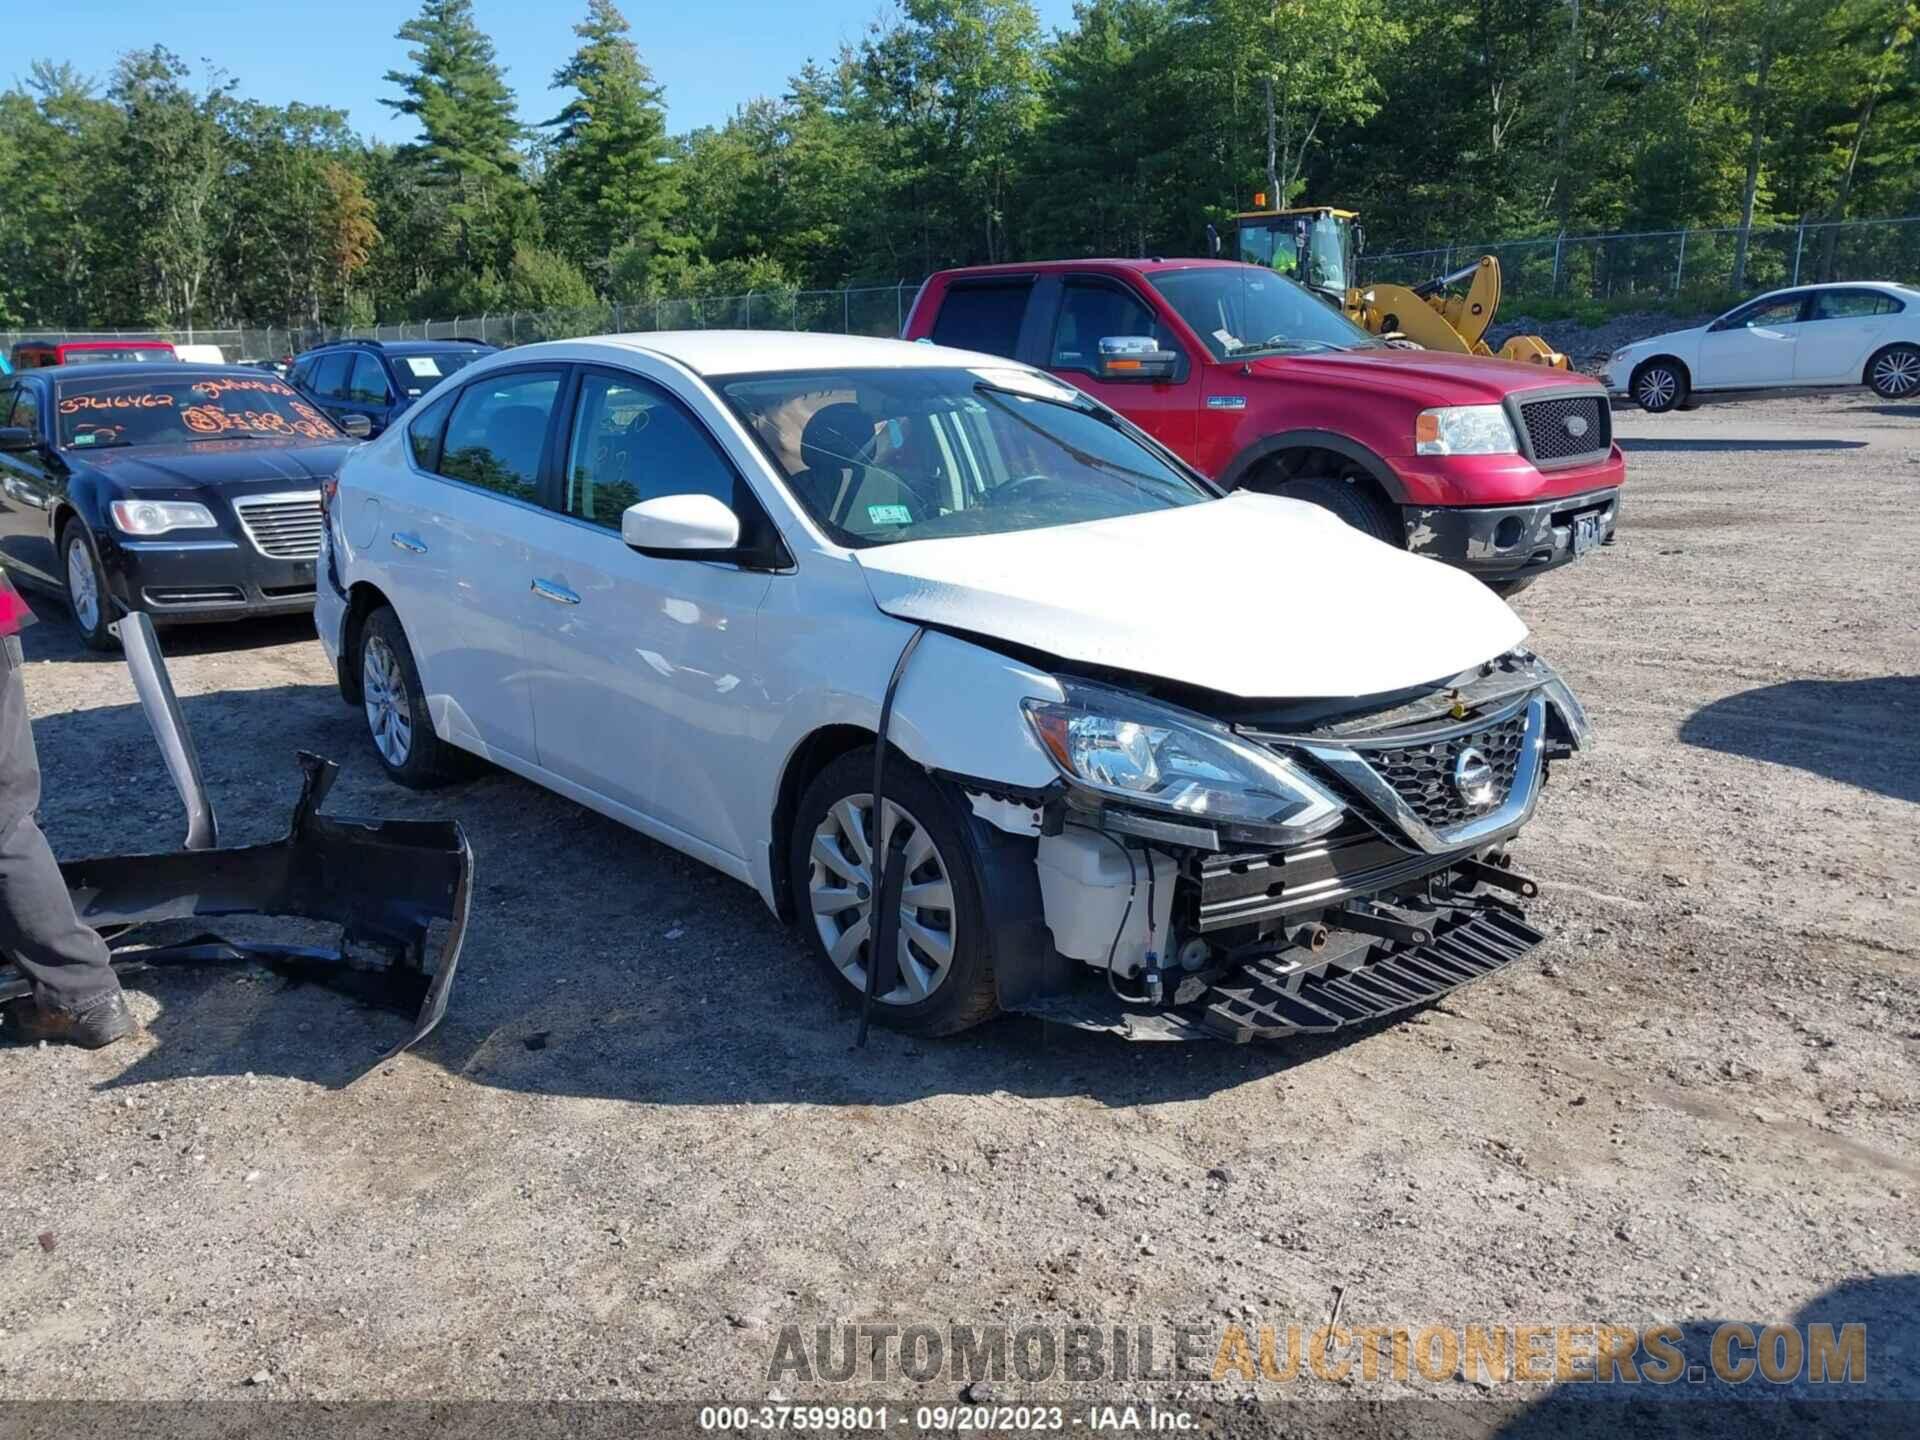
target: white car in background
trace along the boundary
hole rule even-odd
[[[1267,1037],[1353,1025],[1421,1004],[1513,961],[1541,941],[1514,902],[1536,888],[1510,868],[1506,847],[1532,814],[1549,762],[1584,746],[1588,727],[1566,686],[1526,648],[1519,617],[1472,576],[1379,542],[1310,503],[1218,489],[1107,407],[1044,373],[996,357],[922,344],[823,335],[702,331],[549,342],[488,355],[445,380],[381,437],[352,451],[326,504],[316,619],[321,639],[388,775],[408,786],[446,781],[476,754],[721,869],[794,921],[832,980],[900,1028],[945,1034],[1009,1009],[1138,1038]]]
[[[1610,357],[1604,376],[1610,394],[1629,397],[1652,414],[1687,407],[1708,396],[1723,393],[1865,385],[1888,400],[1920,399],[1920,289],[1891,283],[1855,282],[1794,287],[1759,296],[1701,327],[1663,334],[1623,347]]]

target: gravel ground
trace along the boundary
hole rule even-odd
[[[133,1000],[147,1033],[107,1052],[0,1049],[12,1116],[0,1152],[0,1398],[764,1398],[779,1327],[839,1322],[1192,1325],[1320,1323],[1338,1286],[1351,1324],[1866,1319],[1883,1394],[1918,1396],[1920,1052],[1920,504],[1920,409],[1852,395],[1623,416],[1632,486],[1618,543],[1519,597],[1518,608],[1594,713],[1602,748],[1559,769],[1516,855],[1545,886],[1537,916],[1554,936],[1533,958],[1413,1019],[1351,1041],[1258,1048],[1129,1045],[1010,1019],[944,1043],[880,1033],[865,1053],[798,945],[747,889],[524,782],[496,774],[423,799],[386,785],[310,634],[296,624],[172,633],[165,641],[229,844],[283,829],[302,747],[342,761],[334,812],[459,817],[477,852],[478,899],[448,1025],[417,1053],[363,1075],[402,1022],[257,972],[143,976]],[[176,845],[183,825],[122,664],[81,652],[57,608],[26,636],[50,838],[63,855]],[[1087,1392],[1204,1403],[1223,1431],[1251,1386],[1236,1381],[1089,1386]],[[786,1396],[954,1400],[956,1384],[781,1384]],[[1467,1418],[1543,1388],[1414,1382]],[[1401,1386],[1301,1382],[1294,1395],[1406,1393]]]

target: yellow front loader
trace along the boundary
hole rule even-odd
[[[1538,336],[1513,336],[1495,353],[1483,339],[1497,315],[1501,292],[1501,272],[1497,258],[1489,254],[1470,266],[1415,287],[1381,283],[1360,286],[1356,281],[1356,252],[1361,232],[1356,212],[1323,206],[1245,212],[1235,216],[1238,259],[1271,267],[1319,294],[1372,334],[1407,341],[1426,349],[1538,363],[1568,370],[1570,362]]]

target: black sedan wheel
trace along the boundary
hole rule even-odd
[[[105,575],[85,525],[75,518],[68,521],[61,531],[60,549],[67,602],[83,641],[90,648],[102,651],[114,650],[116,642],[107,627],[112,618],[112,603]]]

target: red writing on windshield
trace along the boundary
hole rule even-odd
[[[199,382],[193,386],[194,395],[216,402],[222,395],[232,391],[261,392],[292,397],[296,392],[283,382],[269,379],[219,379]]]
[[[210,405],[188,407],[181,415],[189,429],[201,434],[217,434],[230,431],[239,431],[283,435],[299,435],[311,438],[325,438],[333,434],[329,426],[317,416],[294,421],[275,411],[259,410],[229,411]]]
[[[57,407],[60,414],[69,415],[91,410],[143,409],[174,406],[175,400],[170,393],[145,393],[143,394],[80,395],[61,398]]]

